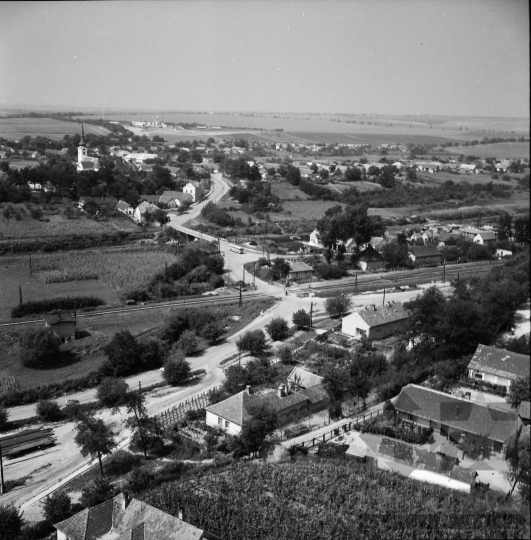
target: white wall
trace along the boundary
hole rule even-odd
[[[211,412],[207,410],[206,415],[206,424],[213,427],[221,429],[229,434],[234,435],[240,435],[242,427],[230,421],[227,429],[226,424],[226,420]],[[221,424],[218,422],[221,418]]]

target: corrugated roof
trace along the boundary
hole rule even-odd
[[[365,309],[351,314],[344,318],[343,320],[359,315],[365,323],[371,327],[373,327],[401,320],[408,319],[411,315],[404,307],[402,303],[398,302],[394,302],[391,306],[376,306],[373,308],[368,305],[369,309]]]
[[[441,423],[459,430],[478,435],[486,436],[491,440],[504,443],[518,428],[520,423],[518,415],[514,412],[491,407],[478,403],[460,399],[445,393],[418,386],[410,383],[402,389],[394,404],[396,410]]]
[[[513,380],[530,375],[530,356],[516,353],[499,348],[487,346],[479,344],[473,357],[468,365],[468,369],[472,369]]]

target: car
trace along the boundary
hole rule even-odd
[[[79,400],[75,399],[67,399],[66,401],[66,405],[72,405],[79,404],[80,402]]]

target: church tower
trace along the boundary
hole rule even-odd
[[[87,157],[87,150],[85,145],[84,134],[84,127],[82,122],[82,133],[80,142],[78,148],[78,165],[80,165],[84,158]]]

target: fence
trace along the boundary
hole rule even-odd
[[[328,440],[330,440],[335,437],[339,436],[341,428],[345,432],[350,431],[354,425],[376,418],[382,414],[384,410],[371,411],[370,413],[347,422],[338,426],[318,437],[313,437],[311,440],[302,442],[301,444],[293,445],[292,448],[299,448],[304,449],[313,448],[322,444]]]
[[[211,396],[220,387],[215,387],[207,391],[197,395],[181,403],[174,407],[163,412],[156,416],[165,429],[173,425],[185,417],[188,411],[194,411],[205,407],[209,405]]]

